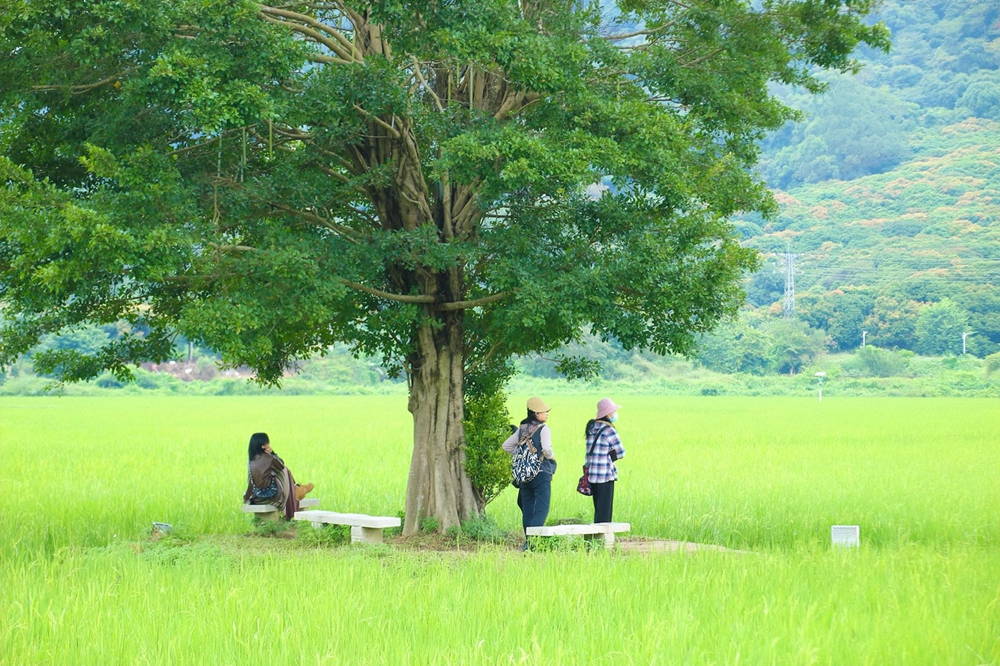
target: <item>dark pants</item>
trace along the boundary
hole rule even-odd
[[[603,483],[591,483],[592,495],[595,510],[594,523],[601,523],[612,522],[614,492],[615,480]]]
[[[522,521],[523,527],[544,526],[549,511],[552,475],[547,472],[539,472],[535,478],[528,482],[520,484],[517,503],[522,512]]]

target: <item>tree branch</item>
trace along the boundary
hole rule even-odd
[[[444,311],[450,311],[475,308],[483,306],[500,300],[512,294],[512,292],[508,291],[495,294],[481,298],[472,300],[448,302],[439,304],[436,309]]]
[[[347,65],[354,64],[354,62],[343,59],[343,58],[327,56],[320,54],[311,54],[306,57],[309,61],[324,64],[332,64]]]
[[[241,245],[220,245],[210,241],[207,246],[215,250],[222,251],[251,252],[255,252],[259,249],[253,247]]]
[[[494,118],[499,121],[503,120],[514,108],[523,102],[526,94],[522,91],[508,91],[504,97],[498,110],[494,115]]]
[[[323,217],[311,212],[298,210],[275,202],[264,199],[262,201],[270,205],[274,208],[288,214],[294,215],[315,223],[339,234],[349,241],[355,243],[359,243],[364,239],[363,235],[351,228],[333,222]]]
[[[484,365],[491,358],[501,345],[501,341],[498,341],[493,344],[486,354],[478,358],[466,368],[466,374],[468,375],[473,370],[481,365]]]
[[[434,101],[439,112],[444,112],[444,107],[440,98],[424,78],[420,69],[420,64],[415,57],[411,56],[414,66],[414,71],[416,76],[422,87],[426,89]]]
[[[181,148],[176,149],[167,153],[167,155],[176,155],[210,145],[218,141],[220,137],[218,136],[205,141]]]
[[[272,14],[303,23],[332,36],[352,55],[352,60],[359,62],[363,62],[363,58],[357,49],[354,43],[349,40],[338,30],[310,16],[284,9],[262,5],[261,11],[268,14]]]
[[[32,86],[32,90],[38,92],[61,91],[69,91],[73,94],[80,94],[114,82],[120,79],[126,72],[119,72],[94,83],[78,85],[50,85]]]
[[[690,68],[715,56],[724,51],[724,48],[720,47],[709,52],[704,55],[686,63],[680,63],[680,67],[685,68]]]
[[[401,138],[400,132],[392,126],[366,110],[357,104],[353,104],[354,108],[356,109],[368,118],[384,128],[392,134],[396,139]]]
[[[268,22],[278,25],[286,27],[295,32],[299,33],[324,46],[339,57],[349,64],[353,62],[353,58],[349,51],[344,50],[342,46],[336,42],[325,37],[318,32],[300,24],[275,18],[263,12],[259,12],[259,16]],[[322,57],[315,54],[312,54],[317,57]]]
[[[303,132],[295,128],[287,129],[276,123],[272,123],[271,129],[276,134],[296,140],[306,142],[310,142],[313,138],[311,134]]]
[[[351,184],[351,179],[339,172],[322,164],[316,163],[317,168],[321,170],[322,172],[344,184]]]
[[[314,143],[312,145],[322,154],[333,159],[354,176],[362,175],[357,170],[357,166],[338,154]]]
[[[634,32],[609,35],[602,35],[601,37],[610,41],[616,41],[633,38],[640,36],[656,34],[672,27],[675,21],[671,21],[656,28],[640,30]]]
[[[460,207],[457,213],[453,213],[453,219],[461,239],[466,238],[470,227],[469,222],[473,219],[475,207],[476,191],[480,179],[477,177],[472,183],[467,186],[462,187],[461,195],[456,202]]]
[[[340,282],[353,289],[357,290],[389,300],[406,303],[415,304],[433,304],[435,300],[434,296],[424,295],[403,295],[387,292],[347,280],[340,277]]]

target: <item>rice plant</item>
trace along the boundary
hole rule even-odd
[[[622,405],[620,431],[628,453],[620,463],[614,518],[632,523],[631,540],[682,540],[724,546],[733,550],[671,553],[555,547],[522,554],[497,534],[517,532],[521,521],[510,488],[489,505],[480,540],[465,539],[462,549],[419,550],[398,542],[378,547],[350,546],[343,534],[264,534],[240,510],[249,434],[263,430],[300,480],[313,482],[324,509],[392,515],[402,510],[411,427],[402,396],[363,397],[43,398],[0,400],[0,479],[5,497],[0,515],[0,579],[8,604],[0,618],[0,664],[247,664],[271,657],[302,664],[553,663],[635,664],[1000,664],[1000,452],[995,435],[1000,414],[995,401],[970,399],[847,399],[615,397]],[[589,519],[589,500],[573,492],[583,456],[582,428],[598,397],[551,396],[553,444],[560,466],[554,480],[551,519]],[[861,548],[831,549],[831,524],[860,524]],[[171,524],[168,533],[152,532],[153,521]],[[514,397],[510,409],[517,415],[524,398]]]

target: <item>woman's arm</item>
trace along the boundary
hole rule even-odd
[[[612,460],[615,461],[624,457],[626,452],[615,428],[607,428],[611,432],[606,433],[606,443],[608,447],[608,453]]]
[[[540,432],[540,440],[543,457],[548,459],[555,460],[554,453],[551,444],[551,431],[546,425],[542,425]]]
[[[502,449],[509,454],[513,454],[516,448],[517,444],[519,440],[520,428],[519,428],[505,440],[502,445]]]

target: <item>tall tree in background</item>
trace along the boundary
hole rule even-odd
[[[9,364],[45,334],[92,323],[128,322],[132,331],[91,356],[58,349],[36,355],[37,367],[70,380],[87,379],[106,368],[125,377],[132,362],[167,358],[177,333],[219,352],[226,363],[251,365],[262,382],[277,383],[288,365],[344,341],[408,377],[415,434],[403,532],[412,533],[427,515],[447,529],[482,507],[464,466],[463,393],[468,388],[489,393],[501,386],[513,355],[549,350],[577,338],[581,327],[662,353],[681,353],[741,302],[740,278],[757,260],[735,240],[726,218],[740,211],[771,211],[771,198],[753,173],[759,138],[794,115],[767,93],[773,81],[818,90],[812,68],[853,69],[850,54],[859,43],[886,48],[885,29],[863,24],[873,0],[619,0],[614,6],[570,0],[340,0],[264,5],[246,0],[2,0],[0,18],[0,302],[4,302],[0,363]]]
[[[967,319],[966,312],[951,299],[945,298],[938,302],[923,307],[917,318],[915,334],[916,340],[916,351],[921,354],[930,355],[960,354],[963,350],[962,345],[963,335],[966,331]]]

